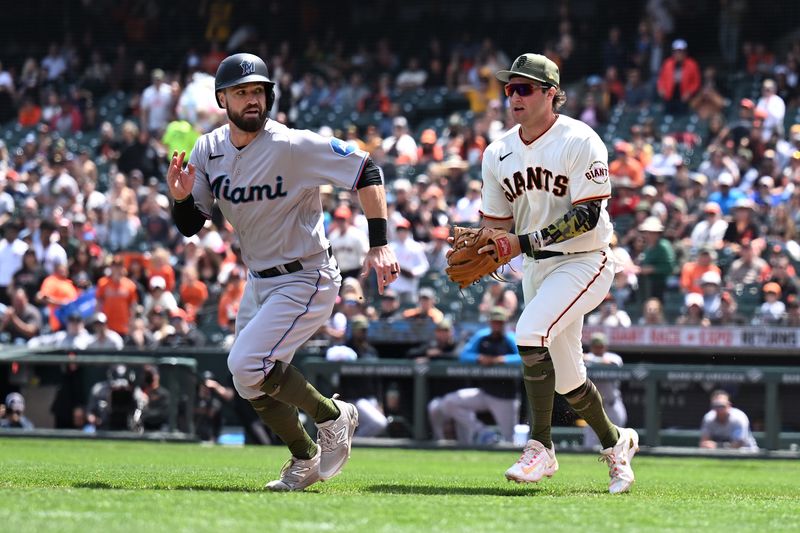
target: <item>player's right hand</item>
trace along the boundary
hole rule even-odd
[[[183,163],[186,153],[183,151],[179,153],[174,151],[167,175],[167,181],[170,193],[176,201],[181,201],[188,197],[192,191],[195,178],[195,168],[193,164],[188,164],[187,169],[183,171]]]

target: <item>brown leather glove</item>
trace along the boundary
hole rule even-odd
[[[470,228],[453,226],[453,236],[452,251],[448,257],[448,265],[446,272],[450,280],[457,284],[463,289],[486,275],[493,275],[497,269],[511,261],[513,257],[508,231],[496,228]],[[479,254],[478,250],[489,244],[494,244],[496,253],[485,253]]]

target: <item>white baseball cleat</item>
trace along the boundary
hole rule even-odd
[[[340,411],[340,415],[337,419],[317,424],[318,432],[318,445],[321,450],[320,471],[320,479],[329,480],[339,474],[350,457],[351,446],[354,433],[358,425],[358,411],[355,405],[338,400],[338,394],[334,394],[332,399]]]
[[[265,488],[271,491],[301,491],[320,480],[320,467],[321,449],[318,445],[316,454],[311,459],[299,459],[293,456],[282,468],[279,479],[269,482]]]
[[[519,460],[505,472],[505,476],[508,480],[515,481],[519,483],[525,482],[534,483],[538,482],[544,477],[550,478],[558,469],[558,462],[555,456],[554,448],[547,449],[540,441],[530,439],[527,443]]]
[[[639,437],[636,431],[630,428],[618,428],[620,435],[619,439],[613,448],[607,448],[602,451],[599,461],[607,463],[609,467],[609,474],[610,478],[609,487],[609,493],[614,494],[622,493],[628,491],[635,480],[634,473],[631,466],[631,461],[635,454],[639,449],[638,445],[639,441]]]

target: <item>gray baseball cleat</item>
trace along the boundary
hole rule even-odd
[[[358,411],[355,405],[338,400],[338,394],[334,394],[332,399],[340,411],[340,415],[337,419],[317,424],[318,432],[318,445],[321,450],[321,455],[319,471],[321,480],[328,480],[339,474],[350,457],[351,446],[354,433],[358,425]]]
[[[320,480],[320,469],[321,447],[318,446],[316,454],[311,459],[299,459],[293,456],[282,468],[279,479],[269,482],[265,488],[271,491],[301,491]]]

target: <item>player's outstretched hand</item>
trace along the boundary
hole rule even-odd
[[[394,253],[388,246],[377,246],[370,249],[365,258],[361,275],[363,277],[368,276],[371,269],[374,269],[376,273],[378,286],[378,292],[382,295],[385,287],[397,279],[400,269]]]
[[[179,153],[175,150],[172,157],[167,176],[168,187],[173,198],[177,201],[183,200],[191,194],[195,178],[195,167],[190,163],[185,171],[183,168],[183,164],[186,153],[183,151]]]

